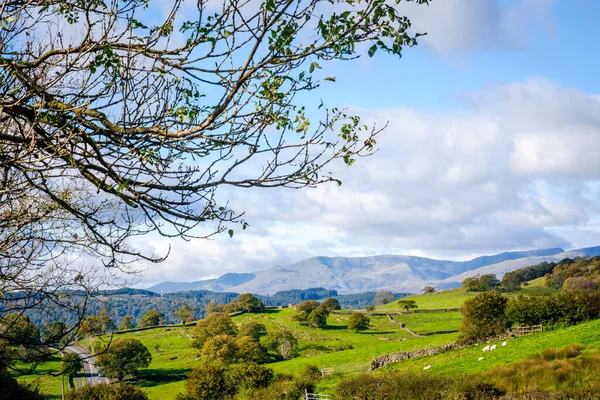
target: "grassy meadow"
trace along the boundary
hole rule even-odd
[[[424,337],[416,337],[401,329],[399,324],[393,323],[384,315],[370,315],[371,326],[368,331],[356,332],[346,329],[350,312],[333,313],[329,315],[326,329],[316,329],[300,325],[293,317],[297,311],[287,308],[265,310],[261,313],[247,313],[233,317],[233,321],[239,325],[252,320],[264,324],[268,331],[283,328],[293,332],[299,343],[299,356],[290,360],[267,364],[277,373],[297,374],[307,365],[315,365],[319,367],[334,367],[339,371],[366,371],[372,358],[389,353],[443,345],[455,341],[459,333],[434,334]],[[561,347],[574,343],[582,344],[581,358],[600,351],[600,341],[597,333],[600,329],[600,320],[509,340],[508,345],[493,352],[481,353],[482,345],[394,364],[375,372],[401,371],[447,375],[465,375],[506,368],[517,362],[528,363],[528,357],[545,350]],[[177,393],[184,391],[184,376],[201,363],[198,350],[192,347],[192,326],[180,326],[109,335],[81,341],[83,345],[103,343],[122,337],[138,339],[150,350],[153,359],[148,369],[140,371],[143,376],[134,383],[147,391],[150,399],[163,400],[174,399]],[[419,334],[441,331],[459,330],[461,322],[461,312],[450,311],[394,315],[395,322],[403,322],[407,328]],[[420,309],[433,310],[459,308],[465,300],[473,297],[477,294],[455,289],[443,292],[406,297],[415,301]],[[60,379],[43,374],[59,368],[60,359],[55,359],[40,366],[34,375],[23,377],[24,381],[36,383],[51,398],[60,398]],[[549,294],[556,290],[543,286],[543,280],[534,280],[514,294]],[[337,373],[320,380],[317,388],[320,393],[333,393],[335,385],[347,375]],[[403,311],[395,302],[377,307],[377,312]],[[432,365],[428,371],[422,371],[425,365]]]

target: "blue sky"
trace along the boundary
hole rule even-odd
[[[333,185],[305,191],[249,190],[228,193],[233,207],[244,211],[251,228],[234,236],[186,242],[144,237],[138,245],[149,246],[160,252],[172,245],[172,256],[163,264],[150,266],[140,285],[169,280],[189,281],[213,277],[229,271],[242,272],[263,269],[317,255],[358,256],[380,254],[411,254],[458,260],[502,251],[560,246],[572,249],[600,244],[600,154],[600,82],[598,78],[600,2],[589,0],[560,1],[542,0],[434,0],[430,7],[400,6],[412,18],[415,30],[429,32],[417,48],[407,49],[401,59],[384,55],[325,66],[323,76],[336,76],[337,83],[327,83],[313,96],[329,105],[346,106],[363,116],[366,121],[390,125],[380,139],[380,152],[366,160],[360,160],[353,167],[335,166],[344,183],[340,189]]]

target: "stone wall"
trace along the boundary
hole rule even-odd
[[[464,349],[470,347],[477,346],[484,343],[471,344],[473,343],[466,344],[455,342],[443,346],[423,349],[418,349],[411,352],[400,352],[388,354],[379,357],[375,357],[371,362],[371,370],[378,369],[390,364],[410,359],[432,356],[447,351]],[[488,338],[485,343],[489,343],[506,340],[515,336],[510,332],[506,332],[505,334],[492,338]]]

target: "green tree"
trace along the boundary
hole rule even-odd
[[[159,311],[155,309],[147,311],[141,319],[139,320],[138,325],[140,328],[145,327],[159,326],[164,324],[164,315]]]
[[[212,313],[207,315],[204,319],[198,322],[196,326],[192,330],[192,334],[194,338],[192,342],[193,346],[199,349],[203,349],[204,343],[210,338],[222,334],[233,336],[237,336],[237,328],[236,326],[228,315],[224,313]]]
[[[66,395],[66,400],[148,400],[146,393],[141,389],[129,384],[121,383],[116,384],[99,384],[92,386],[86,385],[76,390],[68,392]]]
[[[61,366],[61,373],[62,373],[68,376],[72,376],[77,373],[83,368],[83,364],[81,359],[78,354],[74,353],[67,353],[62,357]]]
[[[498,287],[501,283],[497,278],[495,274],[484,274],[480,276],[479,281],[479,290],[482,291],[490,290]]]
[[[248,336],[252,338],[257,341],[259,340],[261,335],[266,332],[266,328],[264,324],[259,323],[255,321],[249,321],[240,325],[238,335],[239,337]]]
[[[239,336],[236,341],[236,345],[238,352],[238,357],[240,361],[245,362],[256,362],[260,363],[265,361],[266,355],[266,351],[261,345],[259,341],[249,336]]]
[[[329,315],[329,311],[323,306],[319,306],[311,312],[308,317],[307,322],[308,326],[315,328],[325,328],[327,325],[327,319]]]
[[[285,360],[293,358],[297,355],[298,341],[290,331],[284,329],[281,329],[268,332],[263,341],[263,345],[269,350],[275,352],[278,357]]]
[[[376,305],[383,305],[391,302],[395,300],[396,297],[391,291],[382,289],[377,292],[374,298],[373,303]]]
[[[303,324],[308,324],[309,319],[311,315],[316,309],[320,307],[320,302],[313,300],[308,300],[301,303],[296,306],[296,313],[293,318]]]
[[[177,317],[183,326],[185,323],[193,320],[195,314],[194,310],[190,305],[186,304],[181,307],[175,309],[174,313]]]
[[[20,313],[10,313],[2,316],[0,320],[0,339],[4,340],[13,346],[17,346],[34,347],[39,345],[41,341],[39,330],[36,325],[32,323],[28,316]]]
[[[204,342],[201,353],[203,360],[213,362],[217,362],[225,364],[230,364],[236,362],[238,358],[238,350],[236,340],[234,337],[226,334],[219,334],[209,338]]]
[[[516,291],[521,289],[521,281],[518,274],[513,272],[509,272],[504,275],[502,281],[501,286],[505,291],[512,292]]]
[[[228,380],[236,386],[237,390],[244,389],[267,388],[273,380],[274,376],[274,373],[272,369],[258,364],[255,362],[246,362],[246,363],[234,366],[228,371],[227,376]]]
[[[64,322],[58,321],[54,321],[49,323],[44,324],[41,335],[43,343],[56,344],[66,344],[63,343],[66,338],[68,330],[68,326]]]
[[[84,335],[94,335],[103,333],[103,324],[101,319],[96,315],[90,315],[83,320],[80,326],[79,334]]]
[[[133,317],[129,315],[125,315],[121,321],[118,328],[120,330],[127,330],[134,329],[135,325]]]
[[[334,298],[328,298],[323,301],[322,306],[329,311],[337,310],[341,310],[341,306],[338,300]]]
[[[244,293],[246,294],[241,294],[238,298],[234,300],[236,311],[253,312],[253,313],[260,312],[264,310],[264,304],[258,298],[253,295],[249,293]]]
[[[365,330],[369,329],[370,319],[366,316],[360,313],[355,312],[351,314],[348,320],[348,329],[358,331]]]
[[[113,319],[111,315],[110,309],[107,307],[102,307],[104,308],[100,309],[98,314],[99,322],[101,326],[102,333],[110,332],[115,330],[116,326]]]
[[[464,279],[461,283],[462,288],[468,291],[475,291],[479,290],[479,276],[475,276],[477,277],[468,277]]]
[[[236,383],[231,381],[228,376],[228,370],[226,366],[218,363],[204,363],[198,367],[193,369],[191,373],[189,373],[185,382],[186,395],[178,395],[177,399],[203,400],[226,399],[236,394]]]
[[[411,309],[415,309],[418,308],[418,305],[417,305],[415,300],[400,300],[396,303],[403,308],[404,308],[407,313],[410,312]]]
[[[127,338],[121,338],[114,341],[105,352],[99,355],[97,363],[101,370],[107,377],[116,379],[120,381],[129,376],[135,376],[140,368],[147,368],[150,364],[152,357],[149,351],[139,340]]]
[[[496,291],[487,291],[465,301],[461,309],[462,316],[461,337],[461,341],[468,342],[482,340],[489,337],[503,333],[508,326],[509,322],[505,312],[508,300],[503,295]]]
[[[423,292],[424,294],[435,293],[436,291],[435,287],[431,286],[426,286],[423,288]]]

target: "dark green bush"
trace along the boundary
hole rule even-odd
[[[387,374],[364,374],[342,380],[336,388],[336,395],[340,398],[358,400],[386,400],[390,399],[417,400],[425,399],[432,400],[462,399],[476,400],[495,399],[503,393],[496,389],[493,385],[485,383],[476,377],[455,376],[451,377],[445,377],[427,374],[413,374],[389,373]]]
[[[461,308],[461,312],[463,316],[461,330],[461,341],[466,342],[478,341],[496,335],[500,334],[505,331],[509,324],[505,311],[508,299],[496,291],[489,291],[480,294],[464,302]]]

